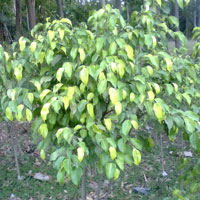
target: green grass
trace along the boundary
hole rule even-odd
[[[0,174],[1,172],[0,181],[0,199],[7,199],[13,194],[18,197],[24,200],[32,198],[40,200],[41,199],[69,200],[74,200],[79,199],[80,195],[80,189],[76,187],[69,181],[68,181],[63,185],[58,184],[56,180],[56,170],[53,169],[52,166],[47,164],[40,160],[38,165],[38,158],[31,156],[26,156],[26,160],[20,164],[21,172],[24,177],[24,181],[18,181],[17,179],[15,166],[13,158],[8,156],[8,157],[2,159],[0,167]],[[168,151],[165,151],[166,170],[169,176],[163,178],[161,174],[162,170],[161,169],[159,149],[155,148],[151,153],[143,153],[142,163],[138,166],[128,167],[127,165],[127,172],[120,177],[118,181],[112,183],[112,197],[108,198],[111,200],[140,199],[147,200],[145,199],[160,200],[166,197],[170,197],[172,192],[174,188],[175,183],[178,184],[177,180],[177,176],[176,165],[178,165],[178,157],[171,155],[169,156]],[[37,180],[32,177],[28,175],[30,170],[33,175],[38,172],[52,176],[52,180],[46,182]],[[133,187],[151,187],[151,191],[148,195],[144,195],[133,193]],[[99,178],[99,176],[95,177],[89,177],[89,181],[97,181]],[[101,193],[105,192],[107,188],[102,184],[102,188]],[[95,191],[88,187],[89,193],[93,194]],[[146,182],[144,177],[148,180]]]

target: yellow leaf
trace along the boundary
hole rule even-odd
[[[66,96],[65,95],[62,99],[62,102],[63,100],[65,110],[67,110],[67,109],[69,105],[69,98]]]
[[[115,107],[115,111],[117,115],[121,114],[122,110],[122,104],[120,102],[116,102]]]
[[[148,96],[150,101],[153,101],[155,97],[155,93],[154,95],[153,91],[148,91]]]
[[[105,119],[104,118],[104,122],[108,131],[111,131],[112,123],[111,119],[109,118]]]
[[[77,149],[77,153],[78,159],[81,163],[84,157],[84,149],[80,147]]]
[[[110,99],[112,103],[113,104],[115,105],[118,100],[118,97],[117,90],[113,88],[111,88],[110,87],[109,92]]]
[[[115,148],[111,146],[109,149],[111,159],[113,160],[117,157],[117,153]]]
[[[83,68],[80,73],[80,78],[81,80],[84,84],[86,86],[88,82],[89,76],[88,69],[84,67]]]
[[[127,53],[127,55],[130,60],[134,60],[134,54],[133,49],[130,45],[126,45],[125,49]]]
[[[135,120],[131,120],[131,122],[132,126],[136,129],[134,130],[138,130],[138,122]]]

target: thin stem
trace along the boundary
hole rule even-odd
[[[98,180],[98,183],[96,184],[98,184],[96,192],[97,198],[97,200],[100,200],[100,196],[101,186],[101,180],[102,182],[101,178],[101,176]]]
[[[22,177],[20,173],[19,163],[18,162],[17,151],[15,145],[13,134],[13,124],[11,124],[7,123],[7,128],[11,138],[12,147],[14,152],[15,161],[16,167],[18,178],[18,180],[22,180]]]
[[[86,200],[86,167],[83,171],[82,179],[81,184],[81,198],[82,200]]]
[[[184,143],[182,135],[181,137],[181,147],[182,157],[184,154]],[[181,192],[183,189],[183,177],[181,180],[180,187]],[[181,174],[182,177],[183,175],[183,167],[180,172]]]
[[[161,148],[161,160],[162,168],[162,172],[166,171],[165,170],[164,165],[164,161],[163,148],[163,143],[162,134],[160,134],[160,138]]]

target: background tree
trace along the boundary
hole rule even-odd
[[[21,35],[22,33],[22,5],[21,0],[15,0],[16,14],[16,35],[18,39]]]
[[[28,29],[32,29],[36,24],[36,20],[35,5],[35,0],[26,0],[27,9],[28,15],[27,14],[28,20],[29,25],[28,23]]]

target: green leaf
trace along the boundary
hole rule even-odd
[[[49,109],[51,104],[49,103],[45,103],[47,104],[44,104],[41,110],[41,117],[43,121],[46,121],[48,113],[49,113]]]
[[[73,98],[73,96],[75,91],[75,87],[68,87],[67,96],[69,99],[70,102]]]
[[[114,176],[116,169],[117,169],[115,164],[113,163],[107,163],[105,167],[106,175],[108,179],[112,179]]]
[[[125,120],[122,125],[122,134],[126,135],[126,137],[129,133],[132,127],[131,122],[130,120]]]
[[[88,69],[84,67],[83,68],[80,73],[80,78],[81,80],[84,84],[86,86],[88,82],[89,76]]]
[[[62,169],[60,169],[57,174],[57,179],[60,184],[62,184],[64,181],[65,175],[65,171]]]
[[[186,100],[189,105],[191,104],[191,99],[189,95],[190,94],[185,93],[181,95],[186,99]]]
[[[71,176],[72,167],[71,164],[71,160],[70,159],[66,159],[63,161],[63,165],[66,172],[68,176]]]
[[[146,34],[144,35],[144,39],[145,45],[146,45],[149,50],[150,48],[151,47],[153,43],[153,39],[151,34]]]
[[[96,49],[97,53],[100,53],[103,47],[103,39],[101,38],[97,38],[96,41]]]
[[[138,122],[135,120],[131,120],[131,123],[135,130],[139,130],[138,129],[139,125],[138,127]]]
[[[191,145],[195,150],[199,150],[200,145],[200,141],[199,137],[197,133],[192,133],[190,136],[190,141]]]
[[[28,93],[28,99],[31,104],[33,103],[34,97],[33,93]]]
[[[71,171],[71,179],[74,185],[75,184],[77,187],[79,185],[83,172],[81,168],[80,167],[76,169]]]
[[[120,170],[118,169],[116,169],[114,176],[114,180],[117,180],[120,174]]]
[[[37,46],[37,43],[34,41],[33,41],[30,46],[30,49],[32,53],[34,53]]]
[[[171,72],[173,68],[173,64],[170,58],[165,58],[165,61],[167,66],[167,70],[170,72]]]
[[[184,3],[183,5],[183,0],[176,0],[179,6],[179,7],[183,9]]]
[[[154,83],[153,86],[156,92],[156,94],[159,94],[160,92],[160,86],[156,83]]]
[[[104,119],[104,122],[108,131],[111,131],[112,126],[112,122],[110,118],[106,118],[108,119]]]
[[[141,141],[142,140],[140,140],[136,138],[131,138],[131,142],[135,148],[141,151],[143,147],[143,145]]]
[[[135,76],[134,79],[134,80],[138,81],[144,85],[145,83],[145,77],[141,76],[143,75],[137,75],[139,76]]]
[[[67,18],[62,18],[62,19],[58,21],[61,23],[66,23],[70,25],[71,26],[72,26],[72,22]]]
[[[54,52],[52,50],[48,50],[45,56],[46,61],[48,65],[51,63],[54,58]]]
[[[67,109],[69,106],[69,98],[67,96],[63,96],[65,97],[62,97],[62,102],[63,100],[65,110],[67,110]]]
[[[40,136],[41,134],[44,139],[47,137],[48,133],[48,131],[47,124],[41,124],[38,131],[40,134]]]
[[[28,122],[31,122],[32,118],[32,114],[31,109],[30,111],[27,107],[26,112],[26,118]]]
[[[20,51],[23,52],[26,46],[26,39],[25,41],[23,37],[20,37],[19,42],[20,47]]]
[[[60,82],[63,74],[64,70],[63,68],[59,68],[57,71],[56,76],[56,80],[57,78],[58,82]]]
[[[46,156],[46,154],[44,150],[45,149],[41,149],[40,154],[41,159],[44,160],[45,160]]]
[[[14,68],[14,74],[18,82],[19,81],[22,79],[22,74],[23,68],[21,64],[18,65],[18,66]]]
[[[124,169],[124,160],[122,159],[117,158],[116,160],[115,160],[118,167],[123,171]]]
[[[78,106],[78,110],[81,114],[83,112],[87,104],[87,101],[83,99],[83,100],[80,101]]]
[[[184,114],[182,115],[184,115],[192,119],[193,119],[193,120],[198,122],[199,121],[199,117],[198,114],[195,113],[191,111],[186,111],[182,113]]]
[[[106,79],[102,79],[98,84],[97,89],[99,94],[102,94],[107,88],[107,80]]]
[[[130,60],[134,60],[134,54],[133,49],[130,45],[126,45],[125,49],[128,57]]]
[[[109,53],[110,55],[114,55],[115,54],[117,49],[117,45],[116,42],[112,42],[109,48]]]
[[[67,142],[69,138],[72,133],[72,130],[69,128],[67,127],[63,129],[63,137]]]
[[[158,120],[160,123],[163,119],[164,121],[165,115],[161,105],[159,103],[155,103],[153,107],[153,109]]]
[[[156,0],[159,6],[161,7],[162,5],[162,0]]]
[[[9,107],[7,107],[6,110],[6,117],[11,121],[13,121],[13,117],[11,108]]]
[[[113,161],[117,156],[117,153],[115,148],[111,146],[112,147],[109,147],[110,156]]]
[[[120,140],[119,138],[117,145],[118,143],[118,147],[121,152],[125,153],[126,149],[126,145],[122,137]]]
[[[50,30],[48,32],[49,40],[52,41],[53,40],[55,36],[55,32]]]
[[[51,105],[56,113],[58,114],[61,108],[61,106],[58,100],[54,101],[51,103]]]
[[[45,96],[50,92],[52,92],[48,89],[45,89],[45,91],[44,89],[40,95],[40,98],[41,102],[42,102]]]
[[[122,104],[120,102],[116,102],[115,107],[115,109],[116,115],[120,115],[122,111]]]
[[[59,34],[61,41],[63,40],[64,36],[64,30],[60,29],[58,29]]]
[[[68,78],[71,78],[73,69],[73,67],[72,63],[68,62],[65,62],[62,67],[63,67],[66,74]]]
[[[95,118],[93,106],[92,104],[87,104],[87,110],[91,118],[94,120]]]
[[[22,112],[24,107],[25,106],[21,104],[17,106],[17,114],[16,112],[15,116],[18,122],[19,121],[20,121],[22,117]]]
[[[169,23],[173,25],[174,24],[177,28],[179,25],[179,21],[176,17],[172,16],[170,16],[169,18],[168,16]]]
[[[75,59],[77,55],[78,49],[74,47],[73,46],[70,53],[70,57],[71,56],[73,60]]]
[[[110,137],[106,138],[106,140],[109,144],[115,148],[117,148],[117,147],[116,143],[114,139]]]
[[[116,102],[117,104],[118,98],[117,90],[113,88],[111,88],[110,87],[109,92],[110,99],[113,105],[114,104],[115,106]]]
[[[81,63],[83,63],[85,59],[85,55],[86,56],[83,48],[79,48],[78,51],[79,51]]]
[[[120,63],[117,65],[118,69],[118,73],[121,79],[122,78],[123,78],[125,72],[124,65],[121,63]]]
[[[193,133],[195,130],[195,123],[193,119],[186,117],[184,117],[184,121],[186,126],[186,130],[191,133]]]
[[[155,97],[155,95],[151,89],[149,92],[148,90],[148,96],[150,101],[153,101]]]
[[[174,89],[172,85],[170,84],[166,84],[166,88],[169,96],[173,93]]]
[[[141,161],[141,155],[139,151],[135,148],[132,150],[132,155],[134,160],[134,164],[137,165],[139,165]]]

